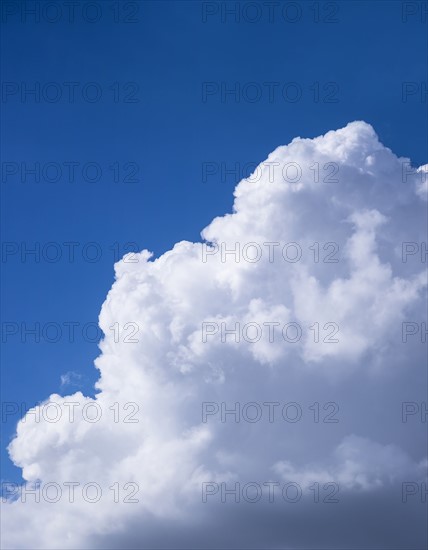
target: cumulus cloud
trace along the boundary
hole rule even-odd
[[[426,349],[417,334],[403,343],[403,323],[412,323],[410,333],[425,319],[426,275],[419,251],[425,241],[426,206],[419,172],[380,143],[371,125],[356,121],[343,128],[312,139],[297,138],[272,152],[253,175],[237,184],[233,212],[213,220],[202,232],[202,243],[180,242],[156,260],[147,249],[115,264],[115,281],[101,309],[99,324],[105,335],[95,364],[100,373],[95,400],[78,392],[68,396],[54,395],[25,415],[9,448],[10,456],[29,484],[59,484],[63,495],[56,503],[42,497],[40,502],[16,487],[2,507],[4,548],[71,548],[294,547],[347,547],[356,542],[371,548],[397,542],[396,530],[387,527],[391,516],[402,517],[403,546],[424,547],[423,515],[414,500],[403,511],[402,482],[422,484],[427,467],[423,422],[401,423],[402,401],[424,401]],[[298,482],[307,498],[291,510],[282,503],[263,502],[231,507],[220,499],[222,490],[235,484],[281,482]],[[310,484],[337,482],[346,498],[334,506],[334,514],[315,508],[307,495]],[[378,523],[354,535],[341,527],[348,513],[364,519],[369,509],[377,510]],[[203,486],[209,482],[212,493],[203,503]],[[74,502],[70,502],[70,483],[75,483]],[[301,525],[317,526],[317,536]],[[284,515],[293,522],[283,529]]]
[[[425,458],[420,463],[416,463],[401,449],[393,445],[383,445],[355,435],[351,435],[346,437],[334,450],[332,459],[326,469],[319,465],[308,465],[302,468],[297,467],[286,461],[280,461],[273,466],[273,471],[281,476],[286,481],[291,480],[304,488],[309,487],[316,480],[320,483],[337,483],[341,490],[371,491],[394,483],[398,480],[411,479],[423,483],[426,478],[427,463]]]

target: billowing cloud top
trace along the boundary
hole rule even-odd
[[[426,241],[426,166],[417,169],[382,145],[370,124],[358,121],[314,139],[297,138],[272,152],[250,177],[236,185],[233,213],[215,219],[202,231],[203,243],[181,242],[154,261],[148,251],[126,256],[115,265],[116,279],[102,307],[99,322],[105,334],[96,366],[101,371],[95,400],[78,393],[64,397],[53,395],[19,422],[16,435],[9,448],[11,457],[29,483],[41,483],[41,501],[15,492],[3,506],[4,548],[103,548],[264,547],[291,548],[396,545],[423,547],[423,508],[402,501],[403,482],[414,492],[426,478],[426,453],[421,423],[402,423],[403,403],[424,401],[426,347],[421,339],[426,281],[422,242]],[[223,494],[225,489],[241,488],[250,481],[266,491],[258,502]],[[315,484],[339,494],[331,504],[315,500]],[[289,483],[303,495],[296,503],[282,496],[280,486]],[[81,488],[87,484],[103,493],[95,503]],[[266,493],[276,482],[281,499],[272,503]],[[359,518],[360,527],[342,527],[351,518]],[[62,489],[61,498],[53,503],[54,483]],[[415,405],[406,405],[412,420]],[[51,417],[47,417],[46,402],[50,402]],[[70,483],[76,487],[70,500]]]

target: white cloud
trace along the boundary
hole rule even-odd
[[[68,386],[77,386],[77,387],[81,386],[82,376],[82,375],[73,371],[69,371],[60,376],[61,383],[61,387]]]
[[[383,445],[355,435],[351,435],[346,437],[335,449],[329,463],[325,468],[320,464],[309,465],[302,468],[296,467],[288,461],[281,461],[273,465],[273,471],[281,476],[285,481],[292,481],[298,483],[303,487],[308,487],[316,480],[320,483],[334,482],[338,484],[341,490],[371,491],[408,479],[421,483],[426,481],[427,471],[427,463],[425,459],[416,464],[401,448],[394,445]]]
[[[292,475],[306,483],[310,477],[339,480],[350,490],[387,487],[405,475],[419,479],[423,450],[416,445],[412,456],[400,448],[408,441],[384,420],[379,424],[391,437],[385,444],[373,440],[381,435],[362,407],[353,419],[345,407],[358,396],[370,412],[380,405],[371,392],[379,385],[388,390],[377,395],[385,406],[400,408],[401,388],[410,371],[415,396],[424,381],[423,346],[402,346],[401,322],[423,319],[424,265],[414,257],[404,264],[401,258],[401,242],[424,242],[426,204],[421,198],[418,172],[411,173],[403,183],[402,166],[404,162],[380,143],[371,125],[355,121],[344,128],[313,139],[297,139],[270,154],[257,181],[243,180],[236,186],[234,212],[215,219],[201,234],[206,241],[232,250],[239,243],[277,243],[273,263],[265,253],[257,264],[212,253],[202,262],[203,243],[180,242],[155,261],[147,250],[139,253],[137,263],[124,259],[115,265],[116,279],[102,307],[99,322],[105,336],[96,365],[100,372],[95,401],[78,392],[67,397],[49,396],[64,411],[58,422],[34,421],[34,413],[18,424],[17,435],[9,447],[11,457],[27,481],[98,483],[105,497],[95,504],[85,502],[79,488],[74,504],[64,496],[57,504],[14,501],[3,505],[4,548],[96,548],[105,544],[105,535],[122,537],[122,547],[163,547],[171,523],[195,530],[190,518],[199,518],[207,533],[218,531],[221,519],[210,518],[201,504],[201,482],[208,481],[271,479],[273,463],[278,475]],[[201,405],[204,401],[232,403],[254,401],[297,401],[306,414],[297,425],[281,421],[271,423],[201,421]],[[346,416],[336,425],[314,424],[309,407],[322,396],[327,401],[340,400]],[[255,323],[264,329],[258,342],[251,343],[240,334],[240,343],[229,336],[221,342],[221,322],[229,329]],[[138,503],[114,503],[113,484],[139,484]],[[299,262],[286,262],[280,252],[285,243],[297,242],[303,254]],[[282,327],[297,322],[303,333],[295,343],[284,341]],[[283,168],[292,162],[301,166],[301,179],[293,183],[284,180]],[[220,330],[202,342],[202,323],[216,323]],[[102,411],[99,422],[90,422],[82,413]],[[273,342],[266,323],[277,323]],[[72,401],[76,416],[72,423],[67,415]],[[124,416],[130,413],[138,422],[123,423]],[[305,470],[292,465],[296,462],[310,464]],[[314,162],[320,167],[319,178],[314,178]],[[339,168],[335,178],[329,176],[331,168]],[[282,539],[275,546],[293,545]],[[320,261],[313,261],[318,250]]]

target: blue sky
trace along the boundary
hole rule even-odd
[[[137,249],[148,248],[157,256],[182,239],[198,241],[200,230],[215,217],[231,210],[233,188],[239,178],[229,175],[224,182],[217,174],[202,181],[203,162],[225,163],[227,167],[261,162],[272,150],[297,136],[313,137],[361,118],[373,125],[383,143],[399,155],[411,157],[416,165],[427,162],[426,99],[419,91],[426,82],[427,35],[422,16],[423,3],[411,2],[417,13],[403,20],[403,3],[394,1],[366,2],[337,2],[336,22],[315,22],[310,2],[300,2],[301,18],[295,23],[278,16],[270,24],[265,10],[260,22],[235,21],[232,15],[223,23],[220,12],[202,20],[202,2],[138,2],[137,23],[115,23],[105,1],[101,19],[91,24],[78,15],[74,24],[65,17],[56,23],[23,21],[15,14],[2,21],[2,81],[19,84],[19,92],[2,99],[2,162],[34,164],[94,163],[103,170],[99,181],[87,182],[78,168],[74,181],[34,182],[30,174],[21,182],[21,170],[2,181],[2,241],[18,244],[18,252],[2,258],[2,322],[34,324],[77,322],[76,341],[70,344],[65,329],[59,343],[34,342],[32,335],[22,344],[20,334],[8,336],[2,352],[2,400],[33,405],[53,392],[68,393],[72,388],[61,388],[60,375],[72,370],[82,376],[82,389],[90,395],[97,373],[92,364],[98,353],[97,345],[82,338],[81,326],[97,321],[99,310],[113,281],[114,246],[125,252],[125,243],[137,243]],[[78,81],[75,103],[64,100],[53,103],[19,98],[23,87],[52,82],[61,84]],[[251,102],[241,93],[238,100],[215,92],[203,99],[203,82],[244,86],[251,81],[264,91],[259,101]],[[64,257],[59,262],[35,261],[31,255],[21,262],[22,248],[50,242],[59,243]],[[21,475],[8,458],[5,448],[14,432],[18,413],[2,424],[2,479],[19,480]],[[286,102],[278,92],[270,103],[263,82],[296,83],[303,97],[297,102]],[[81,98],[81,90],[87,82],[96,82],[103,96],[93,104]],[[119,162],[121,180],[137,164],[139,181],[114,183],[111,165]],[[95,242],[102,256],[93,263],[82,257],[84,246]],[[68,262],[63,242],[78,242],[75,261]],[[402,82],[409,82],[419,90],[402,101]],[[334,83],[334,102],[324,102],[327,83]],[[321,101],[313,101],[313,85],[318,82],[321,87]],[[137,88],[135,103],[121,100]],[[119,103],[113,100],[119,89]]]

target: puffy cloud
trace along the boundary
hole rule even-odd
[[[281,476],[286,481],[290,480],[299,484],[306,489],[316,480],[320,483],[337,483],[341,490],[371,491],[407,479],[422,483],[426,480],[427,463],[425,459],[416,464],[402,449],[393,445],[383,445],[355,435],[349,435],[334,450],[333,459],[325,469],[317,464],[303,468],[297,468],[287,461],[280,461],[273,466],[273,471]]]
[[[428,164],[422,166],[417,169],[417,173],[420,177],[419,181],[417,185],[417,192],[420,196],[426,200],[427,200],[428,188],[428,175],[427,177],[428,169]]]
[[[402,324],[423,322],[426,279],[418,249],[425,238],[426,204],[422,196],[419,170],[402,170],[411,163],[395,155],[379,141],[371,125],[355,121],[344,128],[313,139],[298,138],[272,152],[252,176],[236,185],[233,213],[215,219],[202,231],[202,243],[181,242],[155,260],[147,250],[115,264],[116,279],[103,305],[98,322],[105,335],[96,364],[100,374],[95,400],[78,393],[64,397],[52,395],[22,419],[8,451],[28,483],[59,484],[63,496],[55,503],[15,494],[3,506],[4,548],[156,548],[197,546],[216,547],[308,547],[323,543],[342,548],[357,540],[361,546],[395,543],[398,534],[386,522],[401,507],[401,482],[423,483],[426,456],[422,422],[406,425],[401,422],[401,401],[422,402],[426,380],[424,365],[425,348],[415,335],[406,345],[402,340]],[[273,478],[298,482],[304,491],[314,482],[336,481],[346,493],[346,502],[323,520],[332,528],[313,537],[301,522],[316,525],[320,517],[307,501],[292,511],[293,527],[284,532],[282,507],[260,504],[258,519],[247,505],[229,507],[216,492],[205,504],[201,497],[202,485],[272,482]],[[363,518],[371,506],[384,512],[366,532],[366,539],[344,532],[340,525],[350,512]],[[422,546],[420,508],[411,523],[400,525],[414,546]],[[98,502],[89,502],[98,488],[103,492]],[[69,483],[78,483],[71,503]],[[404,259],[402,243],[413,243]],[[233,524],[233,537],[220,534]],[[372,500],[361,500],[361,493],[375,495]]]

